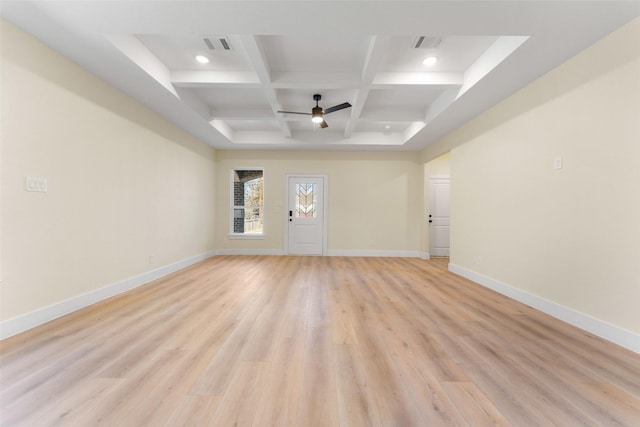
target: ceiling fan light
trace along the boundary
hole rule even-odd
[[[312,119],[311,119],[313,123],[319,123],[323,122],[323,112],[321,107],[315,107],[313,108],[312,109]]]

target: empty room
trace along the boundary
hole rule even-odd
[[[2,0],[0,11],[0,426],[7,426],[341,426],[640,426],[640,1],[516,1],[122,0]]]

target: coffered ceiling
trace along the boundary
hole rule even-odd
[[[364,149],[421,150],[433,142],[640,14],[640,1],[325,1],[321,0],[257,1],[89,1],[2,1],[2,15],[63,54],[214,147],[222,149]],[[320,107],[326,108],[347,102],[352,106],[325,115],[326,129],[310,120],[314,94],[321,94]],[[423,65],[424,58],[437,57],[436,65]],[[195,61],[198,54],[210,60],[205,64]],[[279,113],[283,111],[303,112],[309,115]]]

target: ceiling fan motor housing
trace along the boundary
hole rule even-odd
[[[315,123],[319,123],[323,121],[323,111],[322,107],[317,106],[312,108],[312,121]]]

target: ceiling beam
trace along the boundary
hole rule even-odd
[[[264,93],[273,113],[274,117],[279,118],[278,110],[283,110],[280,104],[275,90],[272,84],[271,74],[264,50],[257,36],[247,35],[238,38],[243,45],[255,72],[263,88]],[[279,119],[279,125],[281,130],[286,138],[291,138],[292,134],[290,127],[284,119]]]
[[[357,123],[357,119],[361,114],[368,96],[371,89],[371,85],[378,70],[381,61],[388,48],[390,38],[387,36],[371,36],[364,64],[361,75],[361,86],[356,95],[351,111],[351,118],[345,127],[344,138],[350,138]]]
[[[423,121],[425,117],[425,112],[423,109],[406,107],[402,108],[396,107],[384,108],[368,109],[366,114],[361,114],[359,118],[360,121],[391,122],[404,122]]]
[[[214,119],[209,122],[209,124],[229,140],[229,141],[234,142],[234,131],[228,125],[228,124],[221,120]]]
[[[400,85],[414,85],[418,86],[429,85],[437,85],[460,86],[464,84],[464,73],[446,73],[442,72],[438,73],[434,72],[429,73],[419,72],[385,72],[383,73],[378,73],[372,83],[377,88],[382,88],[387,87],[391,88]]]
[[[316,90],[317,88],[328,89],[351,89],[359,87],[361,83],[358,75],[351,73],[309,72],[278,72],[272,74],[272,86],[276,89],[307,89]]]
[[[248,71],[206,71],[184,70],[173,70],[171,73],[171,82],[175,87],[190,88],[222,87],[229,88],[260,88],[260,81],[254,72]]]
[[[112,35],[106,36],[106,39],[117,49],[159,83],[167,90],[174,95],[179,96],[171,83],[170,71],[136,36],[123,34],[124,35]]]
[[[504,60],[516,50],[525,42],[530,38],[526,36],[501,36],[464,72],[464,83],[459,92],[458,97],[459,97],[499,65]]]
[[[268,119],[277,120],[270,109],[250,109],[238,107],[239,108],[226,108],[223,110],[210,110],[211,119],[228,120],[263,120]]]

